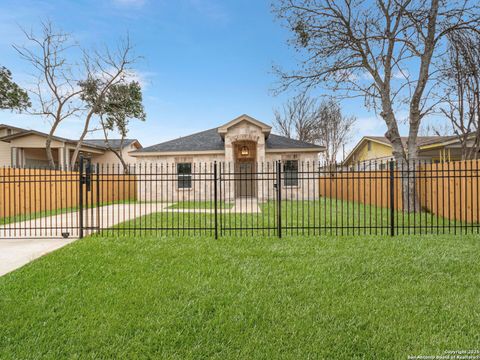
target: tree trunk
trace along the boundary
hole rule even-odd
[[[75,166],[76,161],[80,152],[80,149],[83,143],[83,141],[85,137],[88,132],[89,126],[90,121],[93,115],[93,110],[91,110],[87,115],[85,125],[82,133],[78,141],[73,154],[71,161],[71,168],[73,169]]]
[[[128,166],[124,160],[122,155],[118,152],[117,151],[110,148],[111,151],[117,156],[120,161],[122,165],[124,170],[124,174],[129,174],[129,171]]]
[[[394,113],[388,101],[384,101],[384,110],[381,114],[387,125],[388,129],[386,136],[392,145],[392,155],[394,159],[396,167],[395,178],[401,181],[403,210],[407,212],[420,211],[419,206],[418,199],[416,195],[416,191],[415,168],[417,164],[416,135],[414,137],[414,142],[415,146],[412,153],[406,153],[399,132]],[[411,154],[413,154],[413,160],[409,158]],[[416,131],[418,132],[418,127]]]
[[[55,162],[53,156],[52,150],[51,149],[51,145],[53,138],[53,136],[60,122],[56,121],[55,121],[47,137],[45,145],[46,149],[47,158],[49,163],[49,167],[52,169],[56,168],[55,167]]]

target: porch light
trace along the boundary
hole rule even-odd
[[[243,146],[241,149],[241,155],[244,156],[248,156],[249,154],[249,148],[247,146]]]

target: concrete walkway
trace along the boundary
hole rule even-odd
[[[233,204],[231,208],[219,208],[217,213],[235,213],[244,214],[261,213],[261,210],[258,204],[258,200],[255,198],[237,198]],[[214,214],[215,210],[211,208],[187,208],[183,209],[180,204],[179,208],[168,208],[177,203],[173,203],[158,210],[158,212],[181,213]]]
[[[80,212],[75,211],[73,212],[65,213],[18,222],[0,226],[0,243],[3,239],[32,238],[36,239],[43,238],[51,239],[58,238],[63,238],[62,233],[68,233],[70,237],[79,237],[79,218]],[[83,210],[84,224],[84,236],[96,231],[96,229],[87,229],[96,227],[105,228],[111,227],[124,222],[159,211],[164,211],[165,208],[172,205],[172,203],[156,203],[154,204],[114,204],[91,209],[87,209]]]

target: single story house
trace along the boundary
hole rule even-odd
[[[16,127],[10,125],[0,124],[0,166],[14,167],[43,168],[49,166],[45,145],[48,134],[34,130],[29,130]],[[88,139],[84,141],[81,147],[81,151],[84,156],[91,158],[92,163],[105,164],[120,164],[120,161],[103,140]],[[70,159],[79,141],[56,136],[54,136],[51,146],[56,166],[68,167],[66,159]],[[142,146],[138,140],[134,139],[124,139],[122,149],[120,149],[121,140],[113,139],[108,141],[111,148],[117,151],[121,150],[122,156],[126,162],[132,162],[135,160],[130,156],[130,152],[140,149]]]
[[[390,142],[386,137],[380,136],[364,136],[347,156],[343,162],[344,166],[351,169],[370,169],[376,165],[379,170],[386,168],[386,162],[392,158],[392,147]],[[450,136],[419,136],[417,140],[420,161],[436,162],[436,163],[448,161],[461,160],[461,145],[457,136],[454,135]],[[403,145],[406,149],[407,137],[401,137]]]
[[[155,189],[147,188],[140,190],[140,197],[147,200],[178,201],[184,199],[208,200],[212,198],[212,189],[205,173],[211,173],[211,165],[216,161],[219,165],[220,176],[222,183],[222,198],[229,200],[240,197],[259,198],[270,198],[275,196],[274,185],[274,161],[281,160],[286,174],[282,186],[286,196],[295,196],[306,184],[298,174],[302,164],[309,162],[312,167],[325,147],[271,134],[272,127],[248,115],[242,115],[218,127],[151,146],[139,149],[131,153],[138,163],[147,165],[145,169],[149,168],[148,164],[155,164],[156,172],[167,172],[177,177],[174,187],[170,181],[155,185]],[[313,182],[308,186],[315,186]]]

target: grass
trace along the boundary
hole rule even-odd
[[[316,200],[282,200],[281,222],[283,234],[294,235],[353,235],[358,234],[385,235],[390,233],[390,209],[330,198],[322,197]],[[154,236],[178,234],[183,235],[204,235],[211,234],[215,226],[213,210],[214,204],[210,201],[185,201],[171,204],[166,211],[154,213],[117,225],[111,230],[104,230],[103,235],[136,233],[142,228],[141,232]],[[240,228],[252,235],[275,235],[277,226],[277,202],[270,201],[259,204],[259,210],[252,213],[232,213],[224,211],[232,208],[234,204],[218,201],[218,223],[221,235],[238,235]],[[424,211],[410,214],[395,210],[394,217],[396,234],[437,234],[478,232],[480,224],[467,224],[463,222],[451,220]],[[60,214],[66,214],[79,210],[75,207],[67,209],[61,209],[0,219],[0,225],[40,218]],[[130,203],[145,204],[147,210],[149,202],[126,201],[101,203],[103,205]],[[237,207],[245,209],[251,200],[246,200]],[[120,214],[120,209],[114,209]],[[183,213],[182,210],[190,210]]]
[[[183,237],[172,238],[94,237],[86,238],[32,263],[0,279],[0,359],[64,358],[255,359],[302,359],[307,358],[350,359],[405,359],[409,355],[442,355],[447,350],[478,349],[480,315],[479,236],[443,236],[314,238],[310,237],[265,238],[255,237],[223,238],[219,239]]]
[[[283,235],[385,235],[390,234],[390,213],[389,209],[328,198],[321,198],[314,201],[282,201],[281,221]],[[179,234],[184,235],[206,235],[211,234],[215,226],[215,219],[213,214],[209,212],[180,212],[173,211],[154,213],[120,224],[110,230],[106,230],[103,234],[113,235],[118,233],[127,234],[130,230],[134,235],[143,228],[142,233],[153,236]],[[243,229],[243,233],[262,236],[276,235],[277,221],[277,203],[272,201],[259,204],[259,210],[252,213],[241,213],[219,212],[218,221],[220,235],[241,235],[239,229]],[[429,233],[433,234],[452,233],[478,232],[477,224],[469,224],[470,227],[465,227],[465,223],[435,216],[428,212],[406,213],[395,211],[395,233],[400,234],[421,234]],[[189,203],[187,209],[204,209],[204,203]],[[180,205],[174,209],[181,209]]]

